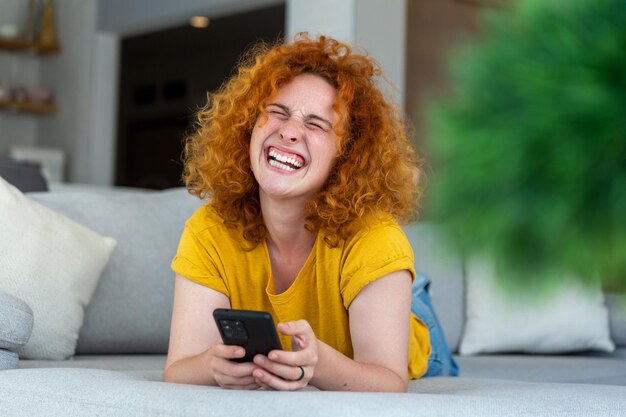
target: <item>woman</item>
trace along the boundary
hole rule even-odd
[[[166,381],[220,386],[224,388],[294,390],[310,385],[329,390],[407,391],[408,379],[423,376],[435,351],[428,327],[411,312],[411,284],[415,275],[412,250],[396,220],[407,221],[416,217],[420,171],[400,116],[384,99],[374,82],[380,72],[370,58],[352,52],[349,46],[328,38],[311,39],[303,35],[291,45],[257,46],[239,68],[238,74],[228,81],[199,114],[199,129],[186,145],[185,181],[191,193],[211,200],[188,220],[172,265],[176,278],[170,345],[164,375]],[[244,364],[231,360],[244,356],[243,347],[224,345],[211,315],[216,308],[262,310],[273,314],[284,350],[276,350]]]

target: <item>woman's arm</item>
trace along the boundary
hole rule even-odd
[[[230,301],[224,294],[193,282],[177,274],[175,284],[174,301],[168,353],[163,377],[163,381],[203,385],[218,385],[228,388],[255,389],[259,387],[254,381],[252,371],[257,367],[250,363],[240,364],[227,360],[231,358],[243,357],[245,353],[242,347],[222,345],[220,335],[212,315],[214,308],[230,308]]]
[[[364,287],[351,304],[349,310],[350,330],[354,353],[354,361],[327,346],[320,349],[318,365],[313,383],[323,389],[358,391],[391,391],[406,392],[408,381],[408,351],[410,324],[411,286],[411,274],[406,270],[392,273],[377,280]]]
[[[297,389],[308,383],[324,390],[365,391],[385,391],[406,392],[408,383],[408,351],[410,324],[411,276],[407,270],[392,273],[380,278],[363,288],[353,301],[349,309],[351,335],[354,353],[354,360],[316,339],[309,325],[304,321],[281,323],[278,329],[281,333],[294,337],[299,350],[295,352],[274,351],[269,356],[276,355],[276,359],[255,358],[255,362],[263,368],[253,372],[259,385],[275,389]],[[300,372],[296,365],[304,366],[305,378],[300,381],[294,381]]]

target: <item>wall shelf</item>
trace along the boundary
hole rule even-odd
[[[12,101],[0,100],[0,110],[5,111],[11,111],[21,113],[46,114],[52,114],[57,112],[58,108],[56,104],[50,103],[19,102]]]
[[[4,38],[0,37],[0,51],[4,50],[9,52],[28,53],[39,55],[46,55],[59,53],[61,49],[58,44],[48,45],[41,45],[21,39]],[[58,109],[57,105],[53,103],[45,103],[22,101],[0,100],[0,111],[20,113],[44,115],[56,113]]]
[[[30,52],[35,53],[41,55],[50,54],[54,54],[59,53],[61,49],[60,45],[56,44],[52,45],[41,45],[20,39],[15,39],[1,38],[0,36],[0,49],[1,49],[19,52]]]

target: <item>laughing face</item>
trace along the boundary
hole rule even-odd
[[[251,168],[259,185],[261,196],[276,199],[299,198],[309,199],[322,188],[332,169],[337,156],[339,138],[333,129],[339,118],[333,107],[336,97],[336,90],[325,79],[313,74],[304,74],[297,76],[278,90],[275,96],[270,98],[265,108],[265,113],[260,116],[253,129],[250,147]]]

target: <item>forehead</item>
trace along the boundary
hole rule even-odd
[[[313,74],[300,74],[279,88],[275,95],[269,101],[278,101],[286,105],[294,110],[312,110],[329,112],[333,112],[333,107],[337,97],[337,91],[330,83],[320,76]]]

